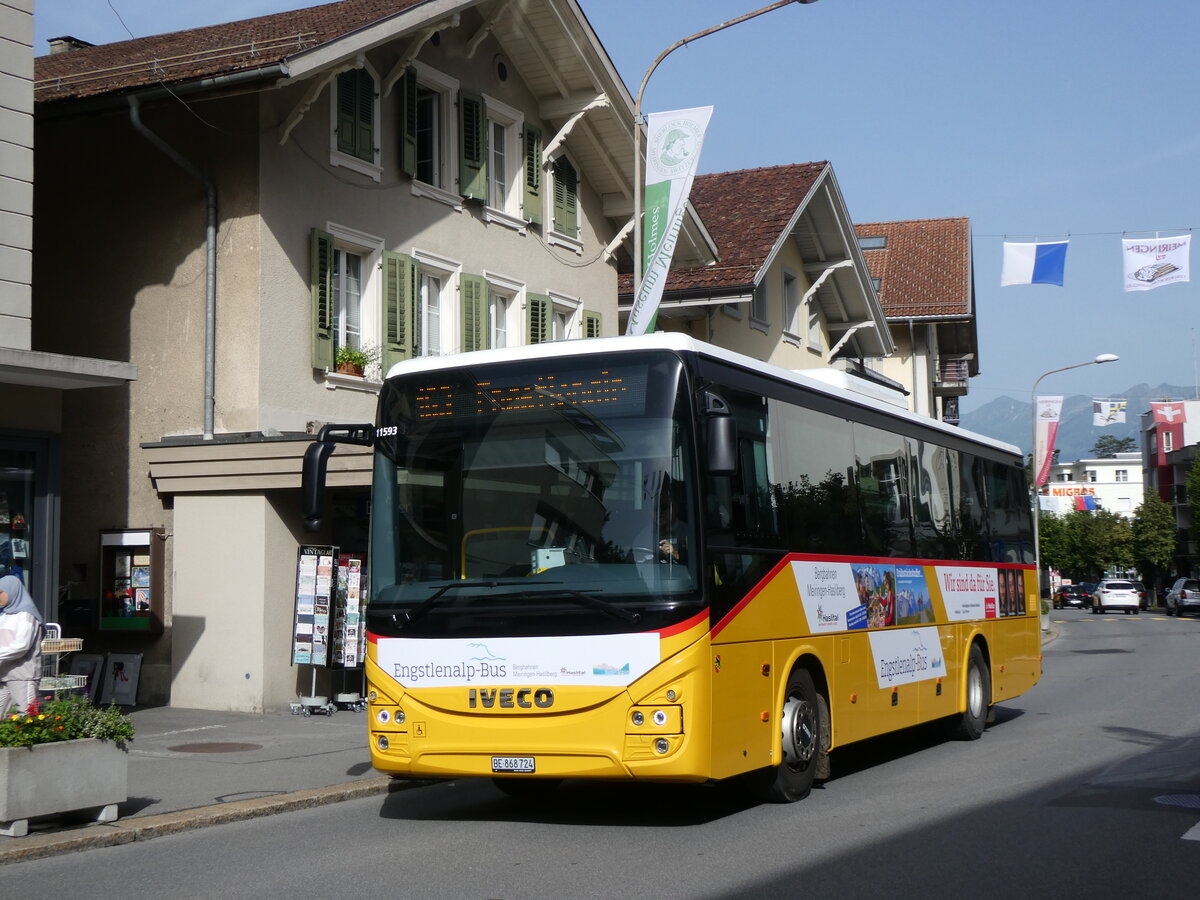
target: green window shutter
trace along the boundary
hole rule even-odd
[[[371,74],[365,69],[356,70],[358,83],[357,100],[357,127],[356,156],[368,162],[373,162],[375,157],[374,115],[375,97],[375,82]]]
[[[385,250],[382,256],[383,278],[383,308],[384,331],[381,353],[382,372],[385,377],[392,364],[411,358],[414,341],[414,318],[417,284],[415,261],[410,256]]]
[[[533,344],[551,341],[551,326],[552,304],[551,298],[547,295],[527,293],[526,298],[527,343]]]
[[[573,238],[577,236],[578,228],[577,177],[575,168],[565,156],[561,156],[553,163],[554,210],[553,227],[556,232]]]
[[[599,313],[585,311],[583,319],[583,330],[585,338],[593,338],[602,336],[602,321],[601,314]]]
[[[332,369],[334,365],[333,302],[333,260],[334,246],[332,236],[314,227],[310,237],[311,347],[311,363],[313,368],[321,370]]]
[[[396,84],[399,98],[399,113],[398,118],[400,134],[399,139],[400,169],[410,177],[415,177],[416,167],[417,96],[417,79],[413,70],[409,68]]]
[[[460,151],[459,192],[463,197],[487,201],[487,181],[486,164],[487,144],[485,107],[481,96],[460,91],[459,98],[459,127]]]
[[[336,81],[337,107],[337,147],[339,151],[354,155],[357,134],[357,111],[358,107],[356,69],[339,74]]]
[[[461,347],[463,352],[490,348],[490,334],[488,326],[487,291],[487,283],[483,276],[464,274],[459,278],[460,288],[462,335]]]
[[[542,179],[542,134],[540,130],[526,125],[523,136],[524,150],[524,182],[523,213],[526,220],[533,224],[542,225],[542,197],[541,193]]]

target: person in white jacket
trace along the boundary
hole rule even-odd
[[[7,713],[14,705],[23,713],[34,700],[42,666],[41,641],[44,629],[42,616],[20,579],[12,575],[0,577],[0,715]]]

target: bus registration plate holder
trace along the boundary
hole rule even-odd
[[[492,756],[492,772],[497,773],[533,773],[535,769],[535,758],[531,756]]]

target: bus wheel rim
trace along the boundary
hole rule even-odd
[[[982,677],[977,667],[972,666],[969,671],[967,687],[968,695],[968,710],[972,715],[977,717],[982,713],[983,703],[983,692]]]
[[[786,763],[792,768],[803,769],[812,759],[816,753],[817,736],[816,711],[812,704],[802,698],[789,698],[785,703],[783,715],[783,751]]]

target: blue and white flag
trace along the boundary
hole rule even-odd
[[[1012,243],[1005,241],[1004,246],[1001,286],[1024,284],[1046,284],[1063,285],[1066,254],[1069,241],[1038,243]]]

